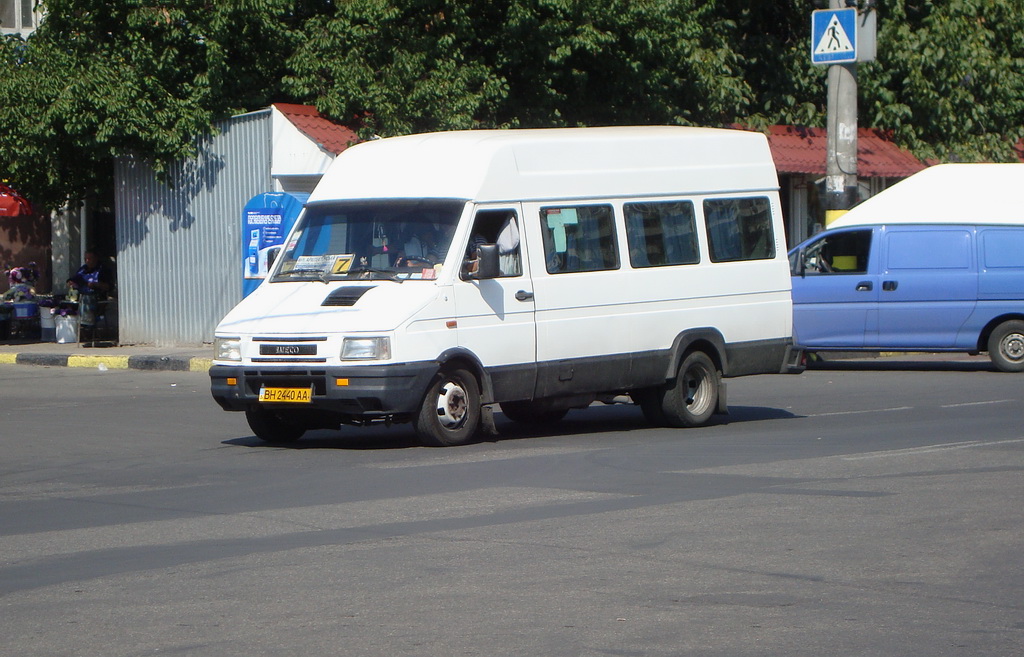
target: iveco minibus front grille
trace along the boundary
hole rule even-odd
[[[298,336],[280,337],[261,336],[253,338],[253,343],[258,347],[258,354],[252,357],[252,362],[265,363],[326,363],[326,357],[321,351],[322,343],[326,342],[327,338],[323,336]]]

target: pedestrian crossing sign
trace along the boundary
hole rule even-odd
[[[852,63],[857,61],[857,36],[856,32],[857,22],[857,8],[843,9],[817,10],[812,13],[811,59],[813,64],[831,64]]]

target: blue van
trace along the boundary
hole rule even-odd
[[[907,179],[858,206],[827,230],[805,241],[790,252],[794,317],[794,343],[804,351],[909,351],[987,353],[997,368],[1009,372],[1024,372],[1024,211],[1018,201],[1011,205],[999,199],[1024,188],[1024,165],[973,165],[938,165]],[[980,185],[999,182],[999,189],[986,200],[977,187],[964,184],[974,175]],[[1016,186],[1007,186],[1010,177]]]

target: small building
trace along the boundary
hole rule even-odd
[[[787,242],[789,246],[794,246],[823,228],[825,212],[823,199],[826,168],[827,129],[777,125],[770,127],[767,135],[780,180],[783,211],[786,218]],[[878,130],[859,128],[858,133],[858,173],[861,201],[874,195],[891,185],[925,168],[926,164],[888,139],[884,133]]]
[[[44,11],[40,3],[33,0],[0,0],[0,38],[9,35],[19,36],[24,39],[28,37],[38,26]]]
[[[275,104],[266,109],[232,117],[216,124],[212,133],[197,139],[197,156],[173,166],[166,183],[161,181],[147,161],[127,156],[115,161],[115,206],[118,320],[120,342],[165,345],[212,343],[214,329],[221,318],[242,298],[242,210],[251,197],[268,192],[309,194],[336,155],[359,139],[353,132],[324,118],[311,106]]]

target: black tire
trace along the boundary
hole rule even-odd
[[[537,426],[555,423],[564,418],[569,408],[552,408],[546,401],[518,401],[516,402],[501,402],[500,407],[502,412],[509,420],[526,425]]]
[[[1016,320],[1011,320],[998,325],[993,331],[988,340],[988,351],[990,359],[999,370],[1006,372],[1024,372],[1024,321]]]
[[[717,408],[719,393],[719,374],[713,362],[704,352],[694,351],[686,356],[681,364],[675,381],[664,391],[661,401],[661,408],[668,426],[677,427],[692,427],[704,425],[711,417]]]
[[[247,421],[254,434],[263,441],[273,444],[293,443],[299,439],[306,431],[305,427],[289,421],[286,415],[272,410],[262,408],[255,410],[249,410],[245,412]]]
[[[414,428],[423,444],[430,446],[454,446],[464,444],[473,438],[480,425],[481,415],[479,385],[471,373],[458,367],[441,371],[429,387],[414,422]]]

